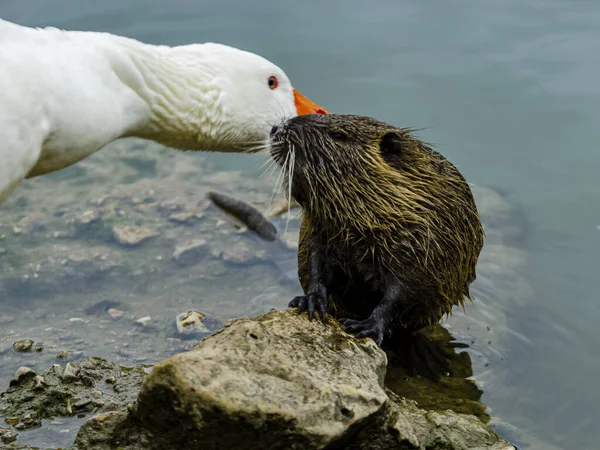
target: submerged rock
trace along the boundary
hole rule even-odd
[[[34,341],[29,339],[25,339],[23,340],[15,341],[13,344],[13,349],[18,352],[30,352],[32,349],[34,342]]]
[[[56,364],[42,375],[36,375],[34,371],[28,368],[22,368],[18,370],[8,390],[0,395],[0,416],[5,417],[4,421],[16,430],[39,427],[42,419],[58,416],[71,416],[120,409],[135,400],[141,383],[145,375],[144,369],[141,365],[130,369],[124,369],[113,363],[96,358],[83,359],[79,364],[67,363],[65,367]],[[8,433],[9,438],[13,440],[13,434]],[[8,434],[3,431],[2,439]],[[112,382],[107,381],[112,377]]]
[[[149,228],[124,225],[115,225],[113,228],[113,236],[117,243],[126,246],[136,246],[153,237],[158,236],[157,232]]]
[[[183,337],[192,337],[201,334],[207,334],[211,332],[204,323],[206,315],[198,311],[191,310],[187,312],[178,314],[176,317],[176,324],[178,333]]]
[[[447,411],[427,411],[384,388],[387,359],[385,353],[369,339],[357,339],[345,333],[337,323],[329,318],[327,324],[311,321],[293,311],[271,312],[254,318],[232,320],[219,332],[203,340],[191,351],[177,355],[156,365],[142,386],[136,407],[124,411],[104,413],[89,420],[81,430],[75,443],[75,448],[122,449],[265,449],[439,449],[456,450],[477,449],[509,450],[513,448],[475,416]]]

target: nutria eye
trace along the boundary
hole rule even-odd
[[[277,77],[273,75],[268,78],[268,86],[273,90],[277,88],[278,86],[278,81]]]
[[[332,132],[331,134],[330,132],[330,137],[335,141],[344,141],[348,138],[347,137],[344,133],[340,132]]]

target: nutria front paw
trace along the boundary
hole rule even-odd
[[[310,293],[310,294],[295,297],[289,304],[288,307],[292,308],[297,306],[299,314],[306,310],[308,310],[309,319],[312,320],[314,315],[315,309],[318,305],[318,313],[322,321],[325,322],[325,316],[327,308],[327,299],[321,295],[317,293]]]
[[[346,318],[339,319],[339,321],[347,332],[355,334],[357,338],[365,338],[369,337],[373,339],[379,347],[381,346],[384,336],[384,327],[382,322],[370,317],[365,320],[360,321]]]

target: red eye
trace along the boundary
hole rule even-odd
[[[277,88],[278,86],[278,81],[277,77],[273,75],[268,78],[268,86],[273,90]]]

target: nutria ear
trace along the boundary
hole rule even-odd
[[[379,144],[380,150],[382,154],[401,154],[403,145],[401,136],[396,132],[391,131],[385,134],[381,139]]]

